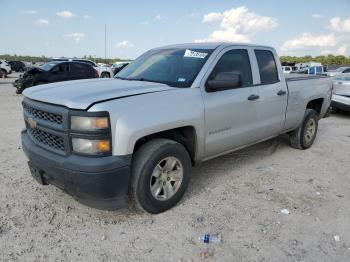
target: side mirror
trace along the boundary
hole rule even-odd
[[[232,89],[234,88],[241,87],[242,83],[241,74],[236,72],[224,72],[217,74],[215,78],[212,80],[208,80],[207,83],[206,88],[208,92],[214,92],[222,90]]]

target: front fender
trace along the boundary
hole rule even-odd
[[[138,140],[143,137],[160,132],[186,126],[193,126],[196,132],[197,140],[196,156],[200,157],[204,151],[204,107],[201,94],[199,88],[176,88],[166,91],[146,94],[117,99],[110,101],[94,105],[89,111],[106,111],[110,112],[113,144],[113,155],[128,155],[133,154],[135,145]]]

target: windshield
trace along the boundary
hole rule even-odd
[[[153,50],[145,53],[116,75],[116,78],[127,80],[134,80],[155,82],[162,83],[175,87],[190,87],[213,50],[211,49],[163,49],[161,50]]]
[[[327,71],[329,72],[341,72],[345,69],[347,68],[345,67],[338,67],[340,68],[329,70]]]
[[[39,67],[45,71],[48,71],[52,68],[59,63],[62,63],[59,61],[56,62],[53,61],[46,63]]]

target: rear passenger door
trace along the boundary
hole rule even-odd
[[[242,46],[242,48],[227,48],[221,51],[218,56],[212,63],[202,82],[203,94],[205,109],[205,157],[210,157],[249,143],[255,140],[255,136],[257,132],[256,127],[257,118],[255,105],[257,101],[249,98],[253,96],[258,97],[259,87],[254,86],[253,79],[253,75],[251,65],[251,56],[246,47]],[[207,86],[209,81],[214,79],[219,73],[239,73],[241,77],[241,82],[240,86],[230,88],[213,92],[209,92]]]
[[[70,70],[71,80],[75,80],[89,78],[89,66],[82,63],[71,63]]]
[[[259,140],[278,134],[282,131],[285,121],[285,115],[288,97],[288,92],[286,84],[282,75],[281,67],[278,59],[270,49],[254,49],[254,52],[260,77],[258,81],[258,85],[260,97],[256,104],[257,110],[257,135]]]

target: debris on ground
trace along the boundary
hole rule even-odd
[[[215,249],[213,248],[207,248],[207,249],[201,252],[200,253],[200,258],[202,259],[206,259],[210,257],[213,257],[214,255]]]
[[[281,212],[283,214],[289,215],[290,213],[291,212],[287,209],[282,209]]]
[[[335,241],[338,242],[340,241],[340,236],[339,235],[335,235],[334,238]]]
[[[219,243],[221,242],[221,238],[215,235],[206,234],[203,236],[199,237],[199,240],[202,242],[207,244],[212,243]]]

